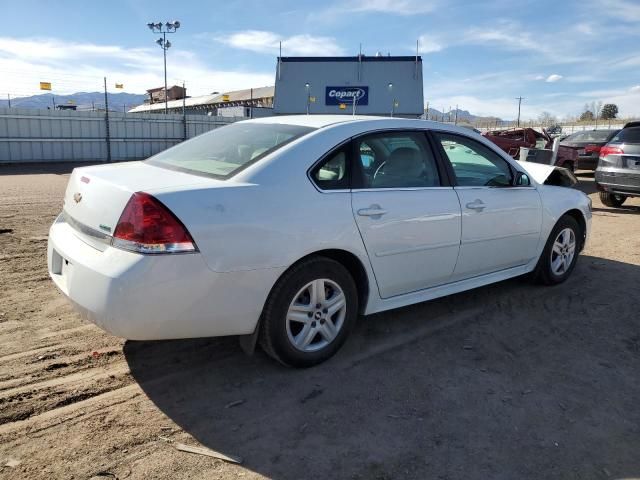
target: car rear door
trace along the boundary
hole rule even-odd
[[[455,189],[462,211],[461,251],[451,280],[460,280],[523,265],[535,258],[541,231],[542,207],[539,194],[533,186],[513,186],[513,170],[503,158],[485,144],[464,135],[433,131],[433,136],[440,153],[450,167],[450,171],[455,180]]]
[[[447,181],[441,166],[437,164],[436,157],[424,131],[404,131],[394,130],[362,136],[353,140],[353,162],[352,207],[354,216],[373,268],[381,297],[386,298],[424,289],[448,282],[453,272],[458,254],[461,230],[460,207],[456,193]]]

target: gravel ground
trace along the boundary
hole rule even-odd
[[[457,295],[361,319],[351,339],[334,359],[313,369],[299,371],[282,368],[260,352],[247,358],[232,338],[161,342],[125,342],[80,319],[49,280],[46,268],[46,242],[48,227],[59,211],[68,175],[64,168],[1,168],[0,173],[0,478],[119,479],[345,478],[350,479],[505,479],[528,478],[596,479],[640,477],[640,293],[640,198],[619,209],[604,208],[593,192],[593,174],[581,174],[581,185],[594,199],[593,234],[570,280],[555,288],[536,286],[519,278]],[[177,443],[202,446],[245,458],[241,466],[175,449]]]

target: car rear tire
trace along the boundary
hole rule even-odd
[[[599,197],[601,202],[605,205],[609,207],[620,207],[624,203],[627,198],[625,195],[617,194],[606,192],[599,192]]]
[[[358,309],[358,296],[355,282],[347,269],[337,261],[324,257],[318,256],[309,258],[295,265],[282,275],[272,290],[263,311],[260,338],[261,347],[271,357],[288,366],[304,368],[318,364],[328,359],[336,353],[345,341],[356,321]]]
[[[571,215],[565,215],[558,220],[549,237],[536,267],[534,278],[540,283],[548,285],[555,285],[563,282],[569,277],[575,266],[580,249],[583,236],[578,222]]]

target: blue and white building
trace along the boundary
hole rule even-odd
[[[418,56],[383,56],[379,54],[375,56],[333,57],[278,57],[274,97],[274,111],[275,115],[294,114],[353,114],[353,109],[359,115],[374,115],[416,118],[424,114],[422,67],[422,58]]]

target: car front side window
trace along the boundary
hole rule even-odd
[[[512,186],[513,176],[511,169],[506,161],[486,146],[472,139],[459,135],[437,132],[433,133],[439,142],[454,171],[458,186],[474,186],[507,187]]]

